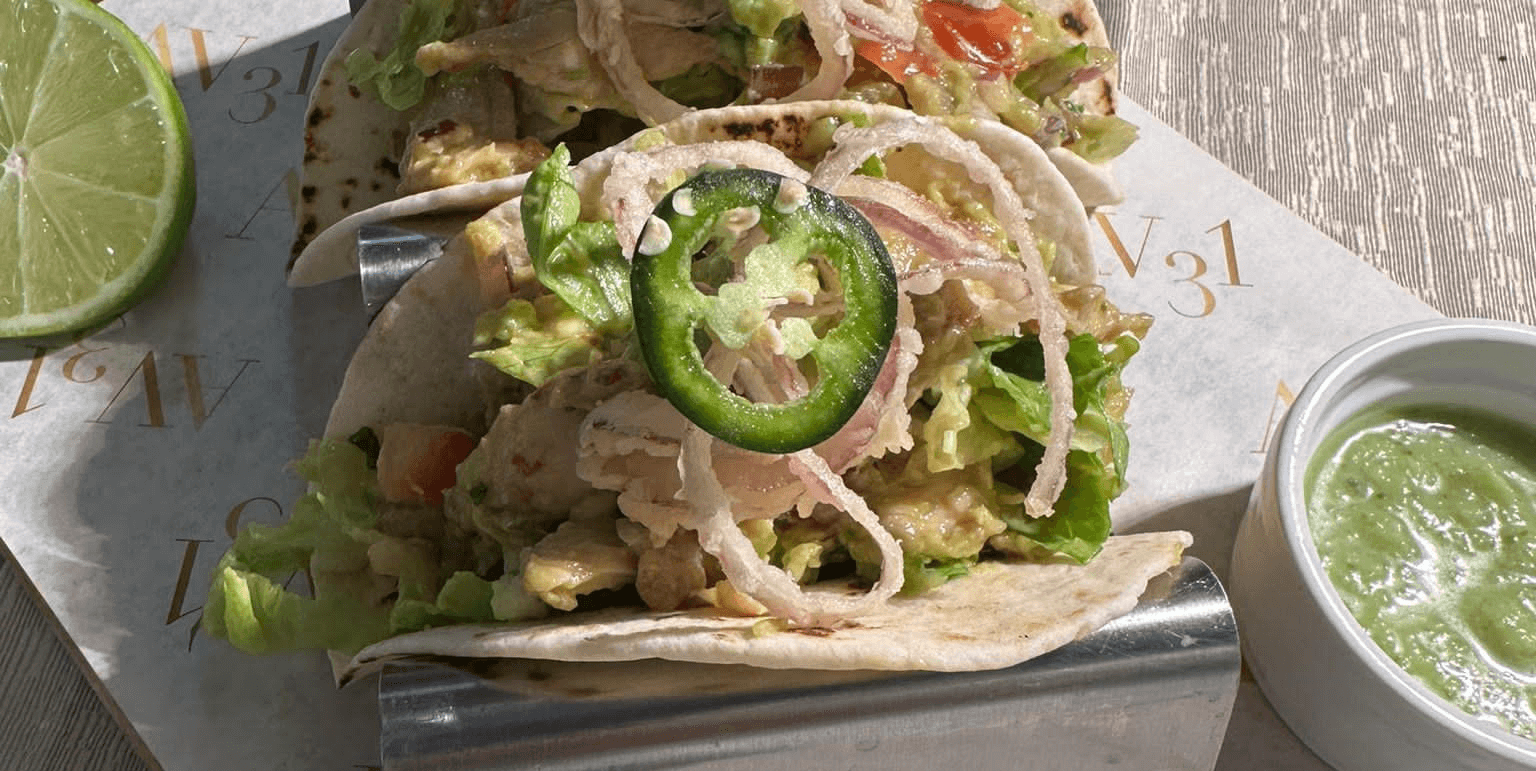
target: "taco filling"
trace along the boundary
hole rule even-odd
[[[968,3],[951,0],[901,0],[883,5],[853,0],[543,0],[470,6],[448,0],[416,0],[404,10],[393,52],[401,64],[389,74],[412,85],[409,92],[383,77],[372,53],[353,54],[348,69],[354,83],[376,83],[382,99],[403,110],[421,98],[423,82],[488,66],[516,78],[523,105],[519,115],[545,140],[575,126],[586,112],[607,109],[654,124],[676,118],[688,109],[763,102],[846,97],[898,105],[929,115],[967,115],[1001,120],[1047,147],[1065,146],[1091,162],[1118,156],[1134,137],[1134,128],[1112,115],[1112,75],[1117,57],[1100,39],[1084,42],[1090,26],[1101,24],[1090,7],[1061,7],[1025,0]],[[427,28],[410,20],[427,15],[447,20]]]
[[[1040,148],[973,122],[914,117],[900,110],[847,102],[697,112],[572,166],[563,145],[533,171],[521,196],[482,215],[383,312],[353,361],[326,434],[297,465],[312,487],[284,526],[248,528],[220,562],[202,625],[253,653],[309,646],[351,653],[381,640],[425,629],[492,622],[503,655],[574,656],[593,645],[589,634],[548,653],[552,632],[623,607],[634,622],[677,612],[727,625],[747,641],[791,629],[847,630],[891,624],[909,634],[937,607],[972,607],[966,588],[998,581],[1039,588],[1050,634],[1035,630],[984,666],[1002,666],[1092,630],[1067,621],[1088,608],[1098,623],[1127,610],[1148,578],[1174,564],[1188,536],[1114,542],[1109,503],[1125,488],[1127,390],[1119,379],[1151,320],[1118,311],[1095,285],[1064,279],[1092,272],[1042,234],[1086,230],[1081,210]],[[653,654],[690,660],[764,661],[753,651],[724,657],[716,638],[695,629]],[[853,666],[952,668],[927,653],[891,663],[852,656]],[[1085,597],[1100,571],[1114,601]],[[283,587],[295,574],[308,575],[312,597]],[[984,147],[1003,148],[1009,172]]]

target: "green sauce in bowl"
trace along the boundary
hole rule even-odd
[[[1353,615],[1385,653],[1434,692],[1471,714],[1496,721],[1512,733],[1536,741],[1536,431],[1485,412],[1453,407],[1403,406],[1364,410],[1327,435],[1307,469],[1306,496],[1311,533],[1326,572]]]

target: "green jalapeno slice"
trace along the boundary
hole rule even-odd
[[[854,415],[871,388],[890,348],[896,325],[897,280],[884,244],[869,222],[854,207],[828,193],[774,173],[750,168],[702,171],[662,198],[641,233],[630,272],[634,326],[642,355],[659,392],[693,422],[720,439],[749,450],[788,454],[829,438]],[[806,395],[783,402],[756,402],[736,393],[707,370],[698,335],[709,331],[715,343],[739,349],[770,323],[770,307],[811,298],[806,286],[841,290],[840,318],[817,337],[804,319],[786,319],[783,328],[801,331],[787,347],[791,358],[810,357],[814,380]],[[720,285],[710,295],[696,287],[695,258],[713,244],[715,256],[700,261],[700,267],[714,260],[717,275],[719,250],[736,248],[738,237],[756,227],[768,237],[743,256],[742,279]],[[818,256],[836,273],[834,286],[817,263]]]

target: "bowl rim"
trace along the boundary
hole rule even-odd
[[[1318,604],[1329,625],[1343,639],[1351,655],[1366,666],[1372,677],[1388,686],[1410,708],[1466,741],[1502,758],[1536,766],[1536,742],[1523,738],[1491,721],[1479,719],[1430,690],[1377,646],[1343,601],[1323,567],[1311,535],[1304,504],[1305,471],[1310,458],[1297,450],[1317,431],[1322,412],[1357,374],[1399,356],[1434,344],[1498,342],[1528,347],[1536,357],[1536,327],[1501,320],[1462,318],[1439,318],[1394,326],[1368,336],[1343,349],[1318,369],[1298,394],[1276,433],[1276,498],[1282,532],[1306,590]]]

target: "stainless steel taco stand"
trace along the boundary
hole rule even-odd
[[[431,664],[388,667],[379,679],[384,769],[649,769],[682,767],[720,769],[803,768],[826,769],[1069,769],[1073,770],[1213,769],[1236,695],[1240,663],[1236,625],[1223,587],[1203,561],[1187,557],[1180,566],[1153,581],[1134,611],[1084,639],[1029,662],[1005,670],[970,673],[835,673],[773,670],[651,661],[596,664],[514,661],[451,662],[463,669]]]
[[[441,255],[445,238],[388,224],[369,224],[360,227],[357,234],[356,247],[364,306],[371,318],[390,300],[413,274],[427,263]]]

